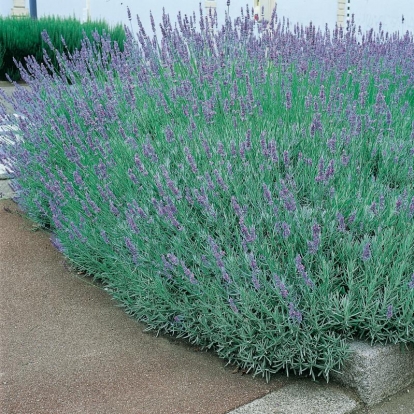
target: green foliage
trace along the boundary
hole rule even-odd
[[[259,52],[264,43],[249,38],[250,28],[242,24],[228,43],[223,30],[217,39],[189,35],[184,43],[167,30],[160,55],[142,35],[140,49],[131,35],[122,54],[110,47],[108,38],[88,44],[70,60],[59,59],[61,76],[45,74],[41,66],[31,65],[29,73],[21,70],[31,89],[17,88],[15,103],[25,118],[19,124],[25,138],[6,155],[15,160],[17,200],[30,218],[53,231],[56,245],[79,269],[102,281],[113,297],[130,313],[153,329],[185,337],[195,344],[214,350],[220,357],[267,378],[279,370],[329,377],[330,370],[339,369],[349,354],[347,341],[357,338],[379,343],[414,343],[414,156],[413,43],[389,42],[385,51],[369,42],[360,47],[352,40],[331,46],[327,39],[320,48],[277,32],[268,42],[269,49],[274,45],[273,60]],[[351,49],[354,60],[351,64],[343,50]]]
[[[91,21],[83,23],[74,18],[45,17],[35,20],[28,17],[0,17],[0,45],[3,45],[3,62],[0,48],[0,80],[5,80],[7,74],[14,80],[20,80],[20,74],[13,60],[14,59],[24,64],[26,56],[34,56],[37,62],[42,62],[45,49],[48,53],[55,67],[56,67],[56,59],[50,52],[49,48],[42,39],[41,33],[46,30],[52,42],[59,52],[68,52],[72,53],[75,49],[79,49],[85,32],[89,39],[92,39],[92,34],[95,30],[101,34],[105,32],[110,34],[112,40],[118,42],[122,51],[125,34],[123,27],[119,25],[111,28],[105,21]],[[67,50],[63,45],[61,39],[63,38],[67,46]]]

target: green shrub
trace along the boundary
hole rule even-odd
[[[352,28],[342,36],[340,30],[316,34],[311,28],[293,33],[272,21],[271,31],[254,34],[254,23],[243,18],[213,34],[202,27],[196,32],[186,20],[180,22],[180,31],[174,31],[165,16],[161,48],[139,31],[137,40],[128,32],[123,54],[105,37],[85,45],[69,59],[58,56],[60,76],[47,74],[35,61],[28,62],[29,74],[22,67],[22,75],[31,88],[17,88],[15,102],[24,118],[19,122],[25,140],[5,149],[5,157],[14,160],[18,201],[29,217],[53,231],[55,245],[80,269],[102,281],[126,311],[155,329],[188,338],[191,342],[214,350],[220,357],[267,378],[278,371],[329,375],[330,370],[339,369],[348,356],[347,341],[357,338],[380,343],[414,343],[414,111],[414,43],[412,37],[375,40],[371,33],[358,41]]]
[[[82,23],[74,18],[45,17],[35,20],[28,17],[0,17],[0,43],[4,47],[3,65],[0,65],[0,80],[6,80],[6,73],[14,80],[19,80],[20,76],[19,72],[13,60],[24,63],[24,59],[28,56],[34,56],[37,62],[41,62],[43,58],[43,49],[49,52],[52,63],[56,68],[56,58],[50,53],[50,49],[42,39],[41,33],[46,30],[50,38],[60,53],[67,52],[71,53],[76,49],[80,49],[84,31],[90,40],[92,38],[92,34],[94,30],[101,34],[105,32],[109,34],[113,41],[117,41],[122,51],[125,34],[123,27],[119,25],[111,27],[103,21],[99,21]],[[64,39],[67,49],[60,39]]]

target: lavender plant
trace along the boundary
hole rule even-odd
[[[102,281],[127,312],[153,329],[183,337],[266,379],[280,370],[329,377],[330,371],[340,369],[349,354],[347,341],[356,338],[382,343],[414,343],[414,161],[414,44],[412,34],[360,33],[352,21],[346,30],[292,26],[274,13],[270,22],[255,23],[248,10],[218,29],[216,15],[204,16],[200,5],[200,18],[179,15],[175,28],[165,13],[161,24],[162,38],[158,40],[152,15],[153,37],[146,34],[138,17],[139,30],[135,37],[127,28],[123,53],[106,35],[95,34],[93,42],[85,38],[81,49],[71,54],[58,52],[45,34],[60,66],[56,73],[46,57],[42,66],[29,56],[19,70],[31,89],[17,87],[13,100],[23,116],[18,123],[25,140],[3,150],[6,158],[12,159],[18,202],[30,218],[53,232],[53,244],[80,269]]]

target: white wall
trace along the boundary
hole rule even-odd
[[[137,30],[136,17],[134,16],[139,15],[146,31],[150,34],[152,34],[149,15],[151,9],[153,14],[157,28],[162,20],[162,12],[163,6],[170,17],[173,24],[176,20],[176,16],[180,10],[182,15],[186,14],[190,16],[194,10],[198,21],[199,9],[199,4],[201,2],[204,14],[204,0],[165,0],[161,1],[147,0],[90,0],[90,10],[92,19],[105,19],[108,23],[113,24],[121,23],[130,26],[127,16],[127,6],[129,6],[133,17],[132,21],[134,29]],[[74,16],[81,20],[86,3],[86,0],[37,0],[37,6],[38,18],[47,15]],[[248,4],[250,10],[253,6],[252,0],[231,0],[230,13],[233,17],[240,15],[240,9]],[[217,11],[219,18],[219,25],[224,23],[225,13],[227,10],[226,0],[217,0]],[[0,0],[0,14],[5,16],[9,15],[14,0]],[[26,0],[26,5],[29,9],[29,0]]]
[[[157,27],[161,21],[163,5],[173,21],[176,21],[176,15],[180,9],[183,14],[191,14],[195,10],[198,19],[199,2],[204,8],[204,0],[165,0],[161,1],[149,0],[90,0],[92,19],[104,18],[111,24],[121,23],[129,25],[126,9],[128,4],[133,16],[139,13],[145,29],[148,33],[152,33],[149,18],[149,11],[152,10]],[[357,25],[361,25],[363,30],[368,30],[371,26],[377,31],[379,22],[382,21],[384,31],[410,31],[414,33],[414,0],[350,0],[351,13],[355,14]],[[332,29],[336,21],[337,5],[337,0],[277,0],[277,10],[279,18],[284,15],[293,23],[297,22],[308,25],[311,20],[315,26],[324,27],[326,21]],[[46,15],[75,16],[80,20],[87,0],[37,0],[38,17]],[[253,7],[253,0],[231,0],[230,13],[233,17],[240,15],[240,9],[248,4],[250,9]],[[0,0],[0,14],[5,16],[9,15],[14,0]],[[217,10],[220,25],[224,22],[224,11],[227,10],[226,0],[217,0]],[[135,17],[133,17],[133,28],[137,29]],[[403,26],[401,22],[401,17],[404,13],[405,20]],[[26,5],[29,9],[29,0],[26,0]]]
[[[354,14],[357,26],[360,25],[364,32],[372,27],[377,32],[379,24],[381,21],[384,32],[393,32],[398,31],[401,33],[408,31],[414,32],[414,0],[351,0],[350,7],[351,14]],[[402,15],[404,15],[405,20],[402,25]]]
[[[337,16],[337,0],[277,0],[277,11],[278,17],[284,16],[289,18],[291,25],[298,23],[308,26],[311,20],[314,26],[324,29],[326,23],[328,23],[329,28],[333,28],[336,22]]]

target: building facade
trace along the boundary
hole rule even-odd
[[[29,14],[29,10],[26,6],[26,4],[25,0],[13,0],[13,3],[10,14],[12,16],[26,16]]]

